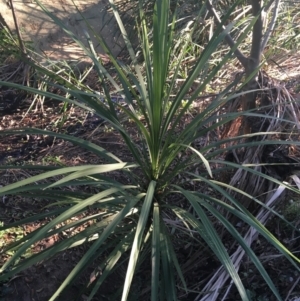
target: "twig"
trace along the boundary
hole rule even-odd
[[[262,10],[261,4],[259,0],[253,0],[251,1],[252,9],[252,15],[255,17],[259,15],[260,15],[257,19],[253,26],[252,37],[252,42],[250,56],[254,62],[252,71],[258,66],[260,61],[261,55],[261,46],[260,48],[262,37],[262,33],[263,25],[261,13],[261,8]]]
[[[287,298],[286,296],[285,301],[287,301],[290,295],[293,291],[294,289],[297,285],[300,279],[300,278],[299,276],[297,280],[296,280],[291,288],[288,293]]]
[[[280,2],[280,0],[275,0],[274,10],[273,14],[272,19],[265,33],[265,35],[261,45],[261,53],[263,52],[267,44],[272,33],[274,29],[275,25],[278,15],[279,8]],[[270,8],[270,5],[267,9],[266,7],[266,14],[268,14],[268,8]],[[272,2],[271,0],[269,4],[273,4],[273,0]]]
[[[19,44],[19,46],[21,50],[23,56],[26,56],[26,48],[23,42],[19,28],[18,21],[18,20],[16,16],[15,10],[13,2],[13,0],[9,0],[11,11],[12,9],[12,13],[16,30],[18,38]]]
[[[234,52],[234,53],[238,59],[245,69],[247,68],[248,64],[248,60],[246,56],[238,49],[237,48]],[[206,4],[208,9],[213,15],[218,25],[219,25],[222,23],[210,0],[208,0]],[[228,33],[225,37],[225,39],[228,45],[232,48],[235,46],[235,43],[231,36]],[[225,26],[222,26],[223,29],[225,29]]]
[[[266,5],[264,9],[267,14],[269,11],[269,10],[274,2],[274,0],[270,0]]]

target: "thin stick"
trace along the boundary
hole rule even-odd
[[[238,59],[245,69],[247,68],[248,64],[248,60],[244,54],[238,49],[237,48],[234,52],[234,53]],[[208,0],[206,4],[208,9],[213,15],[218,25],[222,24],[221,23],[221,21],[210,0]],[[228,33],[225,37],[225,39],[228,45],[232,48],[235,46],[235,43],[231,36]],[[224,25],[223,28],[224,29],[225,29]]]
[[[16,30],[18,38],[19,44],[19,46],[21,50],[23,56],[26,56],[27,52],[26,53],[26,48],[23,41],[19,28],[18,21],[15,11],[14,4],[13,5],[13,0],[9,0],[11,11],[12,9],[12,13]]]
[[[278,15],[279,8],[280,2],[280,0],[276,0],[274,6],[274,10],[273,14],[272,19],[265,33],[264,40],[262,41],[261,48],[261,53],[263,52],[266,46],[273,31],[275,27],[276,22]],[[267,10],[266,13],[267,14],[268,14]]]

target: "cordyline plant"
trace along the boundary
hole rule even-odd
[[[184,45],[175,67],[171,67],[173,38],[176,22],[176,14],[170,14],[170,1],[156,1],[153,13],[153,32],[150,40],[141,2],[139,10],[140,35],[144,61],[144,74],[137,61],[121,20],[112,2],[112,7],[133,63],[134,71],[125,70],[113,56],[101,36],[95,36],[108,55],[117,73],[118,83],[109,74],[96,55],[92,44],[87,48],[65,27],[63,23],[40,4],[44,11],[74,39],[92,60],[102,82],[110,81],[115,90],[111,91],[103,84],[103,95],[83,91],[66,81],[57,87],[73,97],[72,99],[32,88],[4,82],[0,84],[24,89],[30,92],[74,104],[103,118],[120,134],[132,156],[133,162],[124,162],[113,154],[90,142],[75,137],[32,128],[2,131],[0,135],[25,134],[49,135],[69,141],[86,149],[105,160],[104,164],[66,167],[28,166],[20,167],[47,171],[1,188],[0,195],[16,194],[26,197],[32,196],[54,200],[57,209],[4,226],[0,230],[39,220],[47,216],[53,218],[43,226],[5,248],[4,252],[11,250],[15,252],[0,269],[0,280],[4,281],[23,270],[66,249],[89,243],[89,248],[72,271],[49,300],[54,300],[92,263],[103,261],[95,269],[93,282],[89,284],[89,295],[87,300],[91,300],[105,280],[124,258],[129,258],[121,300],[127,300],[135,273],[142,264],[151,264],[151,300],[178,300],[178,283],[187,290],[183,273],[177,258],[169,225],[164,218],[165,211],[177,218],[183,227],[196,231],[222,264],[236,286],[242,300],[250,299],[234,265],[211,219],[217,219],[240,245],[256,267],[277,299],[281,301],[281,296],[261,263],[245,240],[216,207],[222,208],[252,227],[270,243],[276,247],[296,267],[300,261],[288,250],[245,208],[226,191],[227,185],[213,179],[214,170],[210,168],[211,162],[222,164],[213,158],[222,152],[219,148],[225,141],[218,141],[198,149],[192,147],[194,142],[228,121],[235,119],[238,113],[231,113],[220,119],[215,113],[227,100],[223,96],[229,91],[230,87],[182,128],[179,124],[192,103],[230,57],[235,49],[231,49],[218,66],[209,67],[209,58],[229,31],[229,26],[224,31],[221,24],[203,51],[190,74],[177,93],[173,95],[180,63],[180,57],[184,52]],[[85,223],[90,220],[96,222],[81,232],[63,240],[45,250],[24,259],[22,255],[33,245],[43,239]],[[189,178],[189,182],[202,183],[216,192],[213,196],[187,189],[188,185],[178,183],[178,176]],[[84,185],[96,187],[99,192],[91,195],[78,192],[70,192],[66,187]],[[140,139],[134,142],[122,122],[125,115],[132,123]],[[71,218],[91,209],[99,209],[96,214],[68,223]],[[192,210],[173,204],[174,195],[188,202]],[[36,69],[59,82],[59,76],[36,64]],[[126,173],[127,184],[118,182],[110,172]],[[201,83],[182,105],[196,77]],[[123,96],[125,104],[114,102],[111,95],[117,92]],[[248,33],[255,21],[254,17],[241,39]],[[46,185],[44,180],[53,178],[53,182]],[[246,168],[232,162],[231,167]],[[189,150],[189,156],[181,155]],[[257,176],[267,177],[263,173]]]

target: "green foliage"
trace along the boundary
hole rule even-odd
[[[108,276],[125,260],[128,264],[123,287],[120,293],[121,300],[128,300],[134,277],[140,267],[151,263],[151,300],[177,300],[177,284],[187,290],[184,274],[177,257],[172,226],[164,219],[167,213],[188,231],[193,230],[202,244],[207,246],[224,267],[236,286],[242,300],[251,299],[215,226],[216,220],[226,229],[245,251],[256,267],[277,299],[281,301],[281,296],[258,258],[234,226],[217,208],[221,208],[253,228],[293,263],[296,270],[300,260],[288,250],[245,208],[228,192],[227,188],[244,193],[212,178],[217,171],[212,169],[212,164],[223,164],[213,159],[221,152],[220,147],[225,141],[216,141],[199,148],[195,148],[196,141],[223,124],[238,117],[241,113],[230,113],[221,118],[215,113],[233,97],[228,92],[238,83],[233,83],[187,124],[180,126],[183,118],[190,108],[193,102],[232,55],[233,50],[229,51],[218,64],[211,64],[210,58],[232,26],[228,26],[224,31],[219,26],[201,53],[178,91],[174,94],[175,81],[180,78],[181,58],[189,44],[184,41],[176,63],[172,60],[174,47],[174,31],[177,13],[170,15],[170,2],[166,0],[156,2],[153,13],[153,28],[151,40],[142,5],[140,0],[138,21],[144,65],[139,64],[136,57],[114,3],[110,2],[132,61],[132,68],[124,68],[108,49],[105,42],[87,23],[90,33],[95,35],[99,43],[107,53],[117,75],[117,80],[107,71],[95,52],[91,41],[88,48],[39,2],[39,4],[54,21],[77,42],[91,59],[103,85],[100,94],[85,90],[48,69],[35,65],[36,69],[53,81],[66,96],[59,96],[45,90],[23,87],[26,91],[55,99],[78,106],[103,118],[123,139],[124,145],[132,157],[132,162],[123,162],[121,158],[89,141],[70,136],[32,128],[1,131],[1,135],[25,134],[50,135],[76,144],[100,157],[104,164],[67,167],[24,166],[19,168],[34,168],[45,172],[0,188],[0,195],[16,194],[26,197],[44,198],[53,201],[53,207],[50,213],[35,215],[24,220],[1,226],[0,231],[38,220],[46,215],[52,217],[48,223],[5,248],[4,252],[15,249],[14,255],[0,268],[0,280],[6,280],[23,270],[64,250],[85,244],[89,247],[69,275],[49,300],[55,300],[89,265],[97,263],[94,273],[94,278],[89,284],[89,295],[87,300],[91,300]],[[53,235],[83,224],[88,221],[92,222],[90,226],[41,252],[21,260],[23,254],[35,243]],[[131,120],[138,141],[133,140],[123,121],[125,117]],[[213,191],[213,195],[189,188],[191,183],[202,185]],[[279,182],[247,167],[231,163],[230,168],[243,168],[275,182]],[[70,223],[70,219],[92,209],[94,214]],[[95,194],[78,192],[83,184],[95,188]],[[112,95],[117,93],[124,98],[125,103],[114,102]],[[248,34],[253,25],[254,20],[248,23],[244,35]],[[193,93],[189,91],[195,80],[200,82]],[[1,85],[20,88],[17,84],[0,82]],[[66,187],[72,187],[78,191],[72,192]],[[250,195],[254,203],[259,201]],[[108,90],[108,81],[113,90]],[[127,182],[121,181],[124,175]],[[185,202],[188,206],[180,206]]]
[[[291,200],[289,205],[285,208],[284,212],[284,216],[289,220],[292,221],[296,220],[300,218],[300,203],[299,201],[293,202],[295,201]]]
[[[6,27],[0,27],[0,65],[13,63],[14,62],[21,59],[21,50],[18,43],[17,36],[12,34]],[[25,42],[26,47],[30,47],[31,46],[31,42]]]
[[[19,56],[19,53],[16,41],[16,39],[10,35],[10,34],[6,28],[1,28],[0,31],[0,50],[1,54],[0,61],[2,65],[8,57],[12,57],[15,58]]]
[[[20,240],[23,238],[24,238],[24,232],[22,228],[20,227],[13,227],[8,229],[2,230],[0,232],[0,249],[4,248],[7,244]],[[12,249],[7,252],[6,251],[6,255],[10,256],[14,255],[15,251],[15,250]],[[27,254],[23,254],[25,255],[25,257],[30,255],[31,253],[29,250]],[[3,222],[0,222],[0,227],[2,227],[4,226]]]
[[[1,247],[2,249],[7,242],[6,234],[7,235],[9,236],[10,234],[17,240],[22,238],[23,236],[23,231],[20,229],[15,229],[13,228],[9,230],[1,230],[0,233],[0,249]],[[3,227],[3,222],[0,222],[0,227]]]

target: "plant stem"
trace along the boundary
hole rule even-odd
[[[19,28],[18,21],[15,11],[14,4],[13,5],[13,0],[9,0],[10,5],[12,12],[13,17],[16,30],[17,36],[18,36],[19,46],[21,50],[22,56],[25,57],[27,53],[26,51],[26,47],[25,46],[22,38],[21,35]]]

